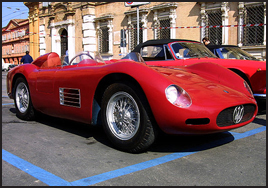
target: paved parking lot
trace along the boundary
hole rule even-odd
[[[90,185],[99,186],[180,186],[261,186],[266,186],[266,111],[260,113],[253,122],[241,128],[219,134],[200,136],[178,136],[162,135],[147,152],[139,154],[131,154],[119,151],[113,148],[107,139],[101,127],[82,124],[76,122],[64,120],[43,115],[36,121],[23,121],[17,118],[13,101],[7,98],[5,78],[6,73],[2,71],[2,186],[49,186],[66,185],[73,186],[77,185],[86,186]]]

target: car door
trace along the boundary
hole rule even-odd
[[[54,80],[56,71],[60,68],[56,68],[54,67],[52,68],[43,68],[38,70],[37,74],[36,87],[36,91],[40,94],[42,95],[42,93],[48,94],[52,94],[54,90]]]

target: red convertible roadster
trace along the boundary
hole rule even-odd
[[[30,64],[21,65],[10,70],[7,75],[7,92],[10,98],[14,99],[17,116],[24,120],[32,120],[38,111],[48,115],[72,120],[89,124],[102,124],[107,136],[116,147],[122,150],[135,153],[146,150],[155,140],[159,128],[169,134],[206,134],[226,131],[243,126],[253,121],[257,112],[257,105],[250,88],[246,82],[231,71],[219,65],[208,63],[200,63],[185,67],[172,67],[150,66],[146,65],[138,53],[131,53],[124,59],[104,62],[98,54],[93,58],[87,51],[76,55],[67,65],[63,65],[57,53],[51,52],[38,58]]]
[[[245,60],[231,59],[220,59],[215,56],[209,49],[199,42],[190,40],[178,39],[162,39],[160,40],[149,40],[136,46],[133,52],[139,52],[144,59],[148,65],[173,66],[184,66],[202,62],[209,62],[219,64],[231,70],[236,73],[244,79],[250,86],[253,92],[256,99],[266,101],[266,62],[264,61]]]

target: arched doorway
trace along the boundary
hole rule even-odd
[[[62,31],[60,36],[61,38],[61,56],[66,55],[66,51],[68,50],[68,33],[66,29],[62,29],[64,30]]]

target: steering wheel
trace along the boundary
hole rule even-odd
[[[94,60],[94,58],[88,53],[90,52],[83,52],[77,55],[73,58],[70,60],[69,65],[75,65],[82,61],[82,60],[86,59],[90,59]],[[87,58],[84,57],[85,55],[86,57]]]

